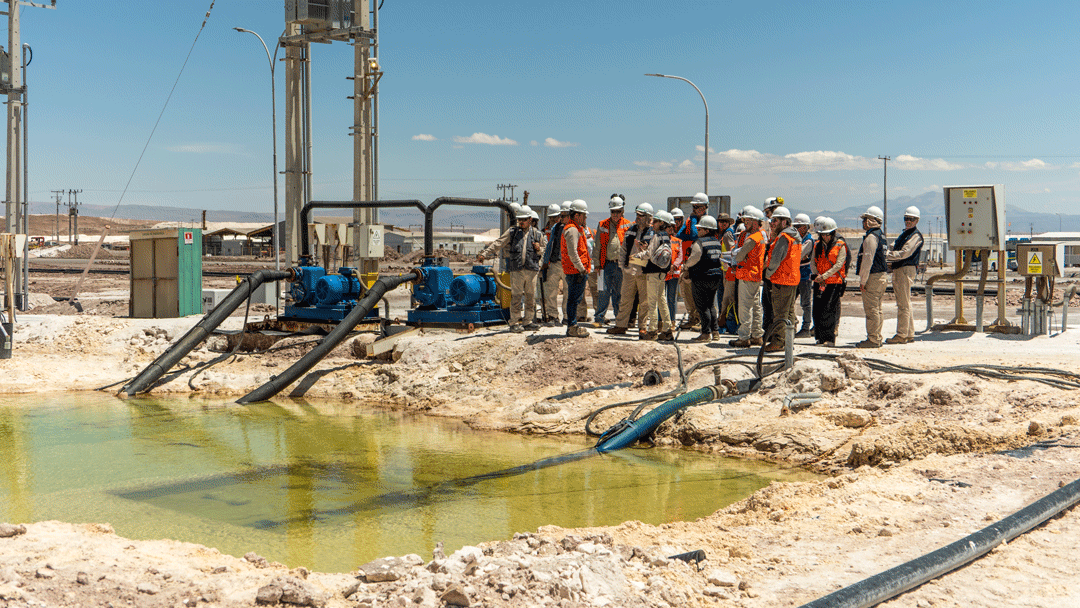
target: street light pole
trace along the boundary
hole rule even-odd
[[[268,50],[267,46],[262,38],[258,33],[244,28],[234,27],[236,31],[243,33],[250,33],[257,37],[262,45],[267,56],[270,68],[272,100],[272,113],[273,195],[273,217],[272,236],[273,246],[272,250],[276,271],[280,271],[280,260],[278,252],[280,247],[278,223],[278,180],[276,138],[276,97],[275,74],[275,63]],[[276,309],[280,308],[280,287],[275,287],[275,305]],[[275,45],[275,57],[280,46]]]
[[[887,237],[887,233],[886,229],[887,223],[887,164],[891,157],[889,156],[879,156],[877,158],[884,161],[884,184],[883,207],[883,211],[882,234]]]
[[[708,196],[708,166],[709,144],[709,115],[707,102],[702,92],[694,83],[687,79],[682,77],[662,74],[653,73],[644,75],[649,76],[674,79],[687,82],[697,90],[705,106],[705,140],[704,163],[704,193]]]

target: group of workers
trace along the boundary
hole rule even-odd
[[[543,324],[559,324],[558,293],[564,291],[563,322],[567,336],[586,337],[590,333],[578,323],[589,321],[585,297],[587,287],[593,300],[593,323],[606,326],[609,306],[615,319],[607,334],[626,334],[635,322],[639,340],[674,340],[675,302],[681,294],[687,313],[681,329],[699,329],[693,343],[719,342],[722,329],[738,336],[727,344],[737,348],[763,345],[767,352],[786,349],[786,326],[799,327],[795,304],[799,302],[802,319],[796,338],[814,337],[816,343],[834,347],[850,261],[854,257],[866,322],[866,339],[856,344],[860,349],[912,342],[914,334],[909,295],[919,263],[923,241],[918,229],[919,209],[910,206],[904,213],[905,228],[890,249],[882,232],[884,213],[874,205],[860,216],[865,235],[857,255],[850,251],[833,218],[821,216],[812,223],[806,213],[793,216],[781,197],[767,198],[762,210],[748,204],[733,218],[727,214],[707,215],[709,198],[701,192],[693,196],[689,218],[680,208],[655,210],[649,202],[636,205],[633,220],[624,217],[626,197],[613,193],[608,203],[609,216],[598,223],[594,231],[587,226],[588,205],[581,199],[548,206],[546,227],[539,228],[539,213],[522,205],[513,210],[516,223],[478,255],[478,261],[500,254],[511,279],[510,330],[516,332],[537,330],[536,293],[539,289]],[[891,270],[898,309],[897,332],[893,337],[882,341],[882,300]]]

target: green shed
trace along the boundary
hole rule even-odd
[[[169,228],[156,230],[133,231],[130,235],[130,283],[129,316],[135,318],[173,318],[203,313],[202,292],[202,231],[196,228]]]

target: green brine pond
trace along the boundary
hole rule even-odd
[[[511,476],[464,484],[450,482],[589,448],[594,439],[534,437],[471,430],[460,422],[372,409],[357,414],[355,404],[286,401],[254,406],[188,399],[117,399],[107,394],[76,394],[0,396],[0,522],[25,523],[48,520],[110,523],[121,536],[137,539],[168,538],[207,545],[238,557],[251,550],[273,561],[327,572],[347,572],[376,557],[416,553],[428,560],[436,543],[443,540],[447,554],[461,546],[502,539],[549,524],[567,527],[613,525],[632,519],[655,524],[704,517],[774,481],[813,479],[807,472],[676,449],[629,449]]]

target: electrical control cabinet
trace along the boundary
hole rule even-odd
[[[1065,243],[1018,243],[1016,256],[1018,273],[1024,276],[1037,276],[1058,277],[1062,276],[1062,266],[1065,254]]]
[[[948,248],[952,250],[969,249],[987,249],[1000,251],[1005,248],[1004,230],[1005,226],[1005,196],[1004,185],[983,185],[981,186],[954,186],[944,188]]]
[[[305,24],[311,30],[341,29],[350,27],[353,20],[353,0],[285,0],[285,21]]]
[[[383,226],[379,225],[361,225],[359,228],[359,242],[357,248],[357,254],[360,259],[381,259],[385,254],[383,232]]]

